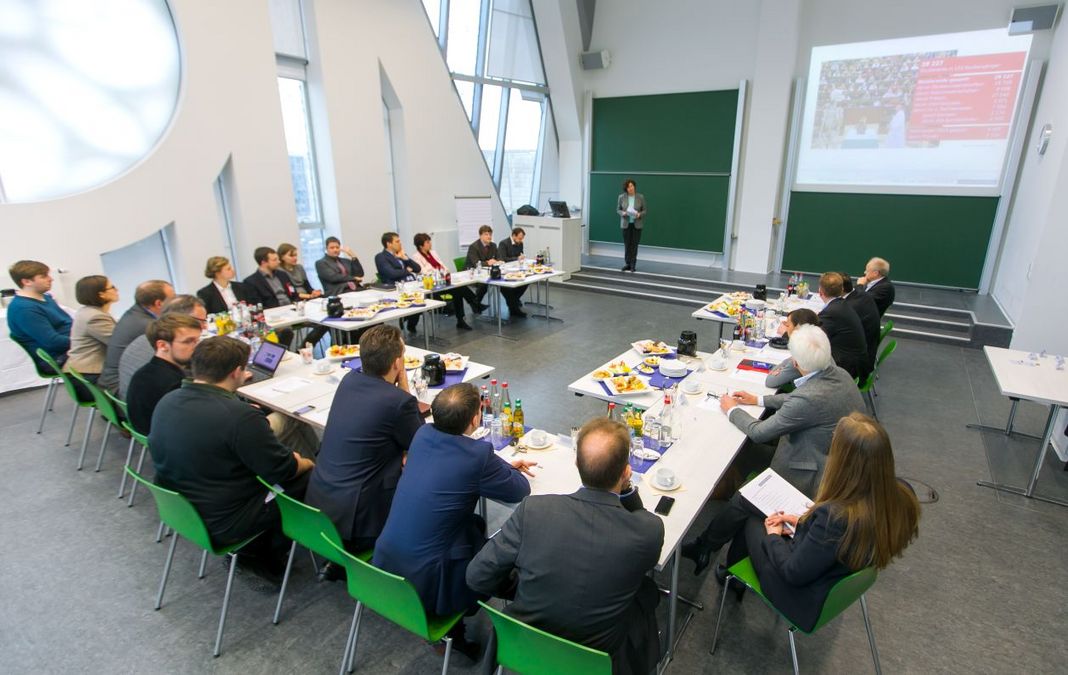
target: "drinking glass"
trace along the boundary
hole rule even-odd
[[[641,467],[644,461],[644,444],[641,438],[636,436],[631,439],[630,464],[632,471],[637,472]]]
[[[573,426],[570,429],[570,434],[571,446],[572,450],[577,451],[578,436],[580,428],[581,427]]]

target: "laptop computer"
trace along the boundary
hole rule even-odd
[[[559,201],[549,200],[549,204],[553,218],[571,218],[570,213],[566,201]]]
[[[253,357],[252,362],[247,369],[253,374],[246,384],[258,383],[273,377],[284,356],[286,351],[284,347],[279,344],[264,340]]]

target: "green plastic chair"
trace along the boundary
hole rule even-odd
[[[179,536],[184,537],[203,550],[197,578],[204,578],[206,559],[209,552],[217,556],[229,556],[230,560],[229,569],[213,654],[216,658],[220,655],[222,640],[234,574],[237,566],[238,552],[245,546],[259,536],[260,532],[236,544],[220,547],[214,545],[203,521],[191,503],[179,493],[156,485],[148,481],[127,466],[125,470],[135,481],[144,485],[150,492],[154,498],[162,521],[174,531],[166,558],[163,573],[154,608],[156,611],[161,608],[165,589]]]
[[[41,415],[38,429],[36,433],[41,435],[47,413],[53,409],[54,399],[58,386],[63,380],[60,374],[61,372],[58,368],[54,368],[46,363],[48,370],[42,367],[40,362],[32,356],[28,348],[20,343],[16,343],[29,355],[37,374],[40,378],[48,380],[48,385]]]
[[[333,523],[321,510],[310,506],[289,496],[277,486],[271,484],[261,477],[257,477],[275,496],[280,513],[283,533],[292,540],[292,543],[272,623],[279,624],[280,614],[298,543],[310,551],[314,569],[319,572],[319,567],[315,557],[315,553],[339,565],[344,566],[344,558],[338,555],[335,548],[342,546],[342,540]],[[369,561],[373,554],[373,549],[356,555],[360,560]],[[323,541],[324,536],[329,543]]]
[[[873,417],[878,420],[877,411],[874,398],[878,395],[875,390],[875,383],[878,378],[878,373],[882,363],[896,350],[897,344],[896,340],[890,340],[878,356],[876,360],[875,366],[864,382],[859,385],[859,389],[871,409]]]
[[[759,596],[765,603],[779,614],[787,623],[793,670],[795,675],[799,673],[794,633],[800,631],[806,634],[812,634],[834,619],[846,609],[859,599],[875,668],[877,675],[881,675],[881,667],[864,595],[876,581],[877,573],[873,567],[865,568],[838,581],[831,589],[825,601],[818,619],[814,627],[807,631],[796,626],[771,603],[762,591],[761,585],[750,558],[748,557],[729,567],[723,591],[720,608],[710,654],[714,654],[723,612],[726,602],[726,595],[732,580],[738,580]]]
[[[83,408],[90,408],[90,415],[83,445],[87,440],[95,413],[95,402],[80,400],[72,379],[68,374],[63,371],[55,360],[43,349],[39,348],[35,351],[39,358],[49,365],[54,371],[59,373],[66,391],[74,404],[65,447],[69,447],[71,442],[74,428],[79,410]]]
[[[488,614],[497,637],[497,675],[502,675],[504,668],[525,675],[611,675],[612,666],[609,654],[556,636],[508,616],[480,600],[479,604]]]
[[[454,258],[454,265],[457,272],[464,271],[466,264],[466,256],[462,256]]]
[[[101,443],[95,470],[97,472],[101,471],[102,462],[111,427],[121,428],[121,420],[110,398],[98,387],[86,379],[75,370],[71,368],[70,375],[80,383],[93,396],[95,409],[107,422]],[[89,432],[93,419],[91,415],[90,423],[87,427],[76,470],[82,471]]]
[[[141,446],[140,454],[135,471],[141,473],[148,444],[147,437],[136,430],[129,421],[127,403],[108,391],[104,391],[105,394],[121,415],[121,427],[131,436],[124,466],[131,466],[133,451],[136,444]],[[123,470],[118,495],[120,500],[124,495],[128,475]],[[137,484],[135,481],[131,487],[131,491],[128,499],[127,506],[132,507]]]
[[[340,556],[347,573],[348,592],[357,602],[340,672],[353,672],[360,619],[364,605],[390,621],[434,644],[443,638],[446,646],[442,674],[447,673],[452,647],[452,639],[446,635],[463,617],[463,612],[447,616],[437,616],[428,614],[422,604],[414,587],[404,578],[381,570],[347,552],[344,548],[332,542],[325,532],[320,535]]]
[[[894,326],[893,320],[887,320],[885,324],[881,328],[879,339],[880,344],[892,330]]]

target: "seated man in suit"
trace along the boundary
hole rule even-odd
[[[513,262],[525,259],[523,242],[525,238],[525,230],[520,227],[514,227],[509,237],[501,241],[498,245],[498,254],[503,262]],[[513,289],[502,289],[502,293],[506,298],[511,313],[515,315],[515,308],[521,307],[521,299],[528,286],[524,286]],[[526,316],[520,309],[521,316]]]
[[[202,301],[208,314],[215,314],[227,311],[241,302],[251,302],[251,295],[242,283],[234,281],[236,272],[228,259],[221,256],[212,256],[206,261],[205,276],[212,281],[197,291],[197,295]]]
[[[801,376],[792,358],[786,358],[771,370],[765,380],[765,387],[778,390],[788,385],[792,391],[793,382]],[[780,330],[788,338],[798,326],[805,325],[819,326],[819,319],[815,312],[807,308],[800,308],[790,312],[784,320]]]
[[[331,236],[325,240],[325,255],[315,263],[315,267],[325,296],[332,296],[347,292],[361,290],[364,272],[360,262],[351,249],[341,245],[339,239]],[[349,257],[343,258],[339,255],[343,252]]]
[[[385,524],[400,477],[404,459],[414,436],[423,424],[416,398],[410,392],[403,360],[405,346],[400,332],[394,325],[379,324],[368,329],[359,339],[362,371],[352,369],[342,380],[333,400],[316,466],[308,484],[307,503],[320,509],[334,522],[348,550],[357,553],[373,547]]]
[[[404,251],[399,235],[393,232],[385,232],[381,238],[383,249],[375,257],[376,269],[382,283],[393,287],[396,283],[414,279],[414,275],[418,274],[421,270],[420,265],[409,257]],[[409,332],[415,333],[420,316],[416,314],[401,320],[402,325],[406,325]]]
[[[269,247],[259,247],[254,252],[254,258],[258,266],[257,271],[245,278],[243,282],[250,296],[250,302],[261,305],[266,309],[295,304],[299,299],[299,292],[287,273],[280,268],[281,263],[277,252]],[[316,324],[304,340],[313,345],[317,344],[328,331],[326,327]],[[287,327],[275,331],[280,344],[288,347],[293,339],[293,331]]]
[[[865,267],[864,275],[858,278],[856,284],[858,288],[863,287],[864,291],[872,297],[878,307],[880,319],[894,302],[896,292],[893,284],[888,277],[890,270],[890,265],[885,259],[874,257],[868,261]]]
[[[221,546],[236,543],[258,533],[265,532],[242,550],[238,562],[275,583],[280,581],[289,542],[281,536],[280,517],[275,500],[265,501],[268,491],[256,478],[280,484],[295,498],[301,498],[312,462],[280,444],[261,412],[236,397],[235,391],[246,382],[250,347],[242,341],[223,336],[206,339],[195,348],[191,362],[194,379],[161,398],[152,415],[149,445],[158,484],[178,492],[191,502],[203,520],[214,544]]]
[[[488,225],[484,225],[479,228],[479,238],[469,246],[466,258],[465,269],[475,269],[480,261],[484,269],[494,265],[498,265],[504,262],[500,255],[498,247],[492,240],[492,228]],[[511,315],[521,318],[528,316],[522,310],[517,299],[522,293],[520,289],[501,289],[502,295],[505,299]],[[477,302],[481,303],[488,290],[487,285],[479,284],[476,293]],[[516,291],[520,291],[517,295]]]
[[[384,529],[376,541],[373,564],[377,567],[404,577],[414,585],[427,611],[440,616],[477,609],[477,600],[484,599],[467,586],[465,575],[468,563],[486,542],[486,522],[473,512],[480,497],[516,504],[530,493],[529,483],[523,476],[535,462],[516,460],[509,464],[497,456],[488,440],[475,440],[466,436],[482,425],[479,390],[473,384],[463,383],[446,388],[434,400],[432,406],[434,423],[422,426],[414,436]],[[463,639],[464,631],[461,622],[450,635],[454,640],[453,646],[465,653],[478,653]]]
[[[7,309],[6,317],[11,338],[28,352],[40,372],[52,370],[35,354],[38,348],[44,349],[60,366],[65,362],[70,345],[70,334],[73,321],[71,316],[58,305],[49,292],[53,283],[48,266],[41,262],[30,260],[20,260],[10,266],[9,273],[17,288],[16,294]]]
[[[119,383],[118,392],[121,398],[126,399],[130,381],[134,374],[151,360],[158,350],[151,336],[151,322],[145,335],[138,337],[131,342],[123,352],[119,367]],[[204,303],[196,296],[182,294],[173,296],[162,305],[161,318],[170,314],[179,314],[189,316],[196,320],[202,331],[206,328],[207,313]]]
[[[821,479],[834,430],[841,417],[864,409],[863,400],[851,377],[832,360],[830,344],[826,334],[815,326],[803,325],[793,330],[789,345],[791,357],[801,377],[794,382],[796,388],[792,393],[758,397],[748,392],[738,391],[720,399],[720,405],[731,423],[744,432],[750,441],[732,465],[732,470],[743,477],[769,466],[804,494],[813,497]],[[710,564],[712,556],[724,544],[730,541],[754,509],[737,492],[697,539],[682,546],[681,554],[696,563],[695,574],[699,574]],[[761,421],[741,409],[738,405],[755,405],[774,410],[775,414]],[[777,439],[776,448],[765,445]],[[725,577],[717,570],[721,583]]]
[[[665,536],[662,519],[642,508],[640,499],[630,485],[631,472],[628,462],[629,437],[625,426],[602,417],[588,421],[578,433],[576,463],[583,487],[571,495],[533,495],[522,502],[502,528],[467,566],[467,583],[476,593],[501,594],[515,576],[514,600],[505,610],[510,616],[553,634],[611,654],[614,673],[649,673],[659,660],[659,642],[655,611],[660,595],[649,573],[658,561]],[[492,664],[496,651],[491,648],[482,662]],[[621,500],[620,493],[626,491],[629,495]]]
[[[881,332],[880,313],[873,297],[861,290],[854,287],[852,280],[848,274],[840,273],[843,283],[843,297],[847,305],[853,309],[860,319],[864,334],[867,347],[867,359],[865,371],[865,379],[874,369]]]
[[[847,371],[851,377],[865,378],[868,373],[868,347],[863,326],[858,315],[843,299],[844,288],[842,276],[835,272],[828,272],[821,275],[819,283],[819,294],[826,306],[819,312],[820,326],[829,338],[834,362]]]
[[[169,282],[161,280],[151,280],[139,284],[135,291],[135,304],[126,311],[117,323],[109,340],[104,366],[97,381],[99,387],[116,394],[119,386],[119,367],[123,353],[129,344],[139,337],[143,336],[149,324],[161,315],[163,304],[175,295],[175,290]]]
[[[184,313],[165,311],[161,318],[151,323],[146,331],[146,342],[154,346],[154,356],[133,374],[126,390],[126,398],[129,422],[135,430],[146,436],[150,433],[152,414],[162,397],[180,387],[187,375],[186,370],[201,336],[202,327],[197,319]]]

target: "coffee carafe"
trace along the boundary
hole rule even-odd
[[[344,306],[340,297],[336,296],[329,296],[326,303],[326,307],[327,315],[332,318],[341,318],[344,313]]]
[[[439,354],[427,354],[424,359],[421,369],[423,377],[428,386],[438,386],[444,384],[445,374],[445,365]]]

